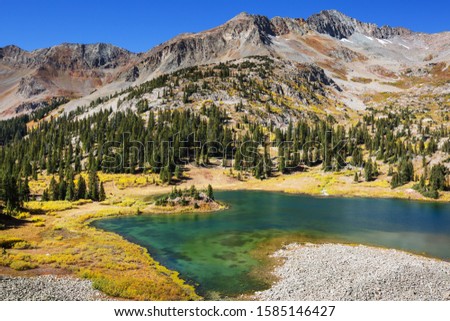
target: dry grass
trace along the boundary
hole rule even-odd
[[[351,81],[360,83],[367,84],[371,83],[373,80],[369,78],[359,77],[354,77],[350,79],[352,80]]]
[[[111,216],[137,214],[134,207],[124,207],[101,205],[97,203],[91,204],[85,204],[78,207],[72,204],[62,206],[54,213],[55,205],[38,202],[26,205],[34,210],[44,211],[46,215],[32,216],[28,223],[13,230],[2,231],[0,245],[4,248],[3,253],[0,257],[0,265],[19,271],[32,269],[36,267],[67,270],[81,277],[91,279],[96,288],[111,296],[137,300],[193,300],[200,299],[193,287],[188,285],[178,277],[178,273],[169,270],[152,259],[145,249],[127,241],[118,235],[93,228],[88,224],[93,220]],[[41,223],[42,227],[35,226]]]
[[[124,189],[132,187],[141,187],[153,184],[161,184],[158,174],[107,174],[99,172],[99,179],[103,182],[112,182],[116,188],[120,189]]]

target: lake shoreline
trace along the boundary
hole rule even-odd
[[[101,291],[105,296],[106,300],[113,298],[135,300],[201,300],[194,288],[179,277],[178,272],[170,270],[153,259],[145,248],[127,240],[117,234],[92,227],[91,223],[96,220],[118,217],[133,216],[145,213],[150,214],[155,214],[150,208],[143,212],[137,208],[95,203],[86,203],[78,206],[39,215],[43,224],[32,224],[32,221],[13,229],[5,230],[3,241],[10,239],[26,243],[26,248],[11,247],[0,254],[0,276],[7,280],[2,287],[9,287],[6,283],[17,284],[29,284],[41,278],[52,277],[60,278],[58,271],[64,271],[63,275],[71,278],[76,286],[86,286],[85,282],[89,282],[90,286]],[[26,263],[25,268],[15,269],[7,266],[15,262]],[[55,282],[55,289],[59,288],[57,280],[50,279],[43,282],[50,285]],[[171,213],[178,213],[181,209],[174,209]],[[26,285],[22,291],[28,291]],[[79,239],[75,244],[72,239]],[[70,300],[65,295],[63,300]],[[205,208],[202,212],[209,212]]]
[[[249,295],[243,295],[229,299],[243,300],[286,301],[354,301],[400,300],[405,301],[441,301],[450,300],[450,277],[450,263],[437,258],[430,258],[404,251],[358,244],[326,243],[308,243],[304,244],[292,243],[277,250],[271,257],[276,263],[271,267],[265,267],[272,275],[273,284],[266,290]],[[47,300],[58,301],[63,300],[68,301],[89,300],[100,301],[121,299],[108,296],[92,287],[92,282],[72,275],[58,275],[48,274],[35,276],[31,273],[26,276],[18,276],[0,275],[0,295],[4,301],[26,300],[35,301]],[[391,264],[391,269],[386,270],[386,263]],[[378,266],[373,262],[384,262]],[[28,289],[34,289],[32,294]],[[397,287],[392,285],[397,283]]]
[[[214,189],[218,192],[235,191],[266,192],[270,192],[309,197],[322,198],[347,198],[352,199],[352,198],[375,199],[388,199],[410,201],[428,203],[450,203],[450,192],[442,192],[445,197],[442,197],[437,199],[427,198],[416,192],[413,194],[411,189],[407,189],[412,193],[409,195],[400,194],[393,190],[390,194],[388,189],[385,194],[380,195],[376,193],[372,194],[366,192],[362,193],[357,189],[351,189],[345,193],[341,193],[337,190],[330,194],[325,190],[318,193],[316,192],[308,192],[301,189],[287,189],[280,187],[269,186],[257,187],[250,185],[245,186],[245,185],[237,187],[224,185]],[[358,188],[358,183],[353,186]]]
[[[163,211],[159,208],[151,206],[145,209],[137,207],[122,207],[113,204],[92,204],[98,210],[92,211],[90,207],[91,204],[81,205],[80,209],[85,208],[85,214],[92,213],[88,216],[83,214],[83,218],[79,217],[76,220],[77,229],[89,226],[94,220],[122,216],[130,216],[146,214],[152,215],[158,214],[182,215],[185,213],[208,213],[222,210],[228,207],[228,204],[220,204],[219,209],[207,210],[187,209],[185,208]],[[408,201],[429,202],[441,203],[448,202],[444,199],[440,200],[435,200],[412,198],[414,199],[395,196],[379,196],[378,194],[368,195],[361,195],[356,193],[339,195],[334,193],[326,196],[321,193],[306,192],[302,190],[285,189],[278,186],[266,184],[262,187],[256,187],[251,184],[244,183],[238,187],[230,186],[220,186],[214,189],[218,191],[228,191],[237,190],[258,192],[263,191],[287,194],[292,195],[298,195],[321,198],[359,198],[400,199]],[[191,298],[199,299],[200,297],[193,291],[192,287],[188,285],[178,277],[178,272],[174,271],[170,271],[171,278],[177,285],[181,284],[183,291],[188,292]],[[39,253],[36,259],[32,256],[32,263],[38,266],[56,265],[48,259],[44,257]],[[123,248],[127,244],[134,248],[143,248],[135,243],[124,239],[116,233],[118,239],[113,242]],[[66,210],[61,210],[53,213],[51,218],[45,218],[50,224],[56,217],[59,222],[59,215],[65,215]],[[111,233],[103,230],[95,229],[98,239],[108,238]],[[65,232],[65,225],[59,226],[53,226],[52,238],[64,233],[59,233],[60,229]],[[98,280],[101,275],[86,273],[82,276],[91,279]],[[153,266],[153,258],[144,250],[142,260],[149,260]],[[127,195],[140,196],[133,193],[133,187],[129,190],[123,190]],[[57,260],[57,265],[67,269],[67,263],[62,260],[60,264]],[[34,253],[32,248],[29,250],[25,250],[27,255]],[[133,299],[134,294],[125,294],[126,297]],[[81,273],[72,272],[74,276],[79,276],[85,272]],[[26,271],[33,276],[33,269]],[[52,239],[52,242],[59,242],[62,240],[56,239]],[[3,270],[0,275],[9,275]],[[14,254],[20,252],[20,250],[14,250]],[[115,292],[109,290],[109,296]],[[141,191],[148,190],[144,186]],[[154,191],[148,195],[155,195]],[[167,270],[163,267],[157,267],[164,270]],[[80,264],[74,263],[75,267]],[[162,193],[159,189],[157,193]],[[37,229],[41,231],[42,227]],[[266,182],[273,181],[271,179]]]
[[[326,172],[316,167],[310,168],[306,171],[287,174],[276,174],[268,179],[260,180],[252,177],[240,180],[235,177],[236,173],[230,174],[227,168],[220,167],[208,168],[198,168],[190,165],[187,169],[185,179],[176,184],[177,189],[188,188],[193,185],[201,188],[211,184],[215,191],[257,191],[280,192],[289,194],[325,197],[354,198],[352,197],[387,199],[399,199],[438,203],[450,203],[450,191],[440,192],[440,197],[436,199],[426,198],[412,187],[418,182],[409,182],[392,190],[389,179],[385,173],[375,180],[368,182],[364,181],[354,182],[354,171]],[[143,198],[147,196],[169,193],[173,187],[148,185],[144,186],[131,186],[121,190],[116,189],[114,181],[109,181],[105,184],[107,191],[112,190],[117,197],[126,197],[132,196]]]
[[[263,188],[265,189],[251,187],[247,188],[241,188],[237,189],[224,187],[225,188],[217,188],[216,191],[219,192],[237,191],[258,192],[266,192],[277,193],[295,196],[311,197],[315,198],[326,199],[338,199],[342,198],[349,199],[369,199],[392,200],[400,200],[412,202],[426,203],[430,203],[443,204],[450,203],[448,199],[440,199],[422,198],[418,197],[410,198],[393,194],[393,195],[380,196],[374,195],[359,194],[355,191],[354,193],[350,194],[338,194],[340,193],[332,194],[321,194],[298,191],[286,190],[274,188]]]
[[[276,251],[272,257],[276,259],[278,263],[272,271],[275,281],[269,289],[254,294],[250,299],[259,300],[294,300],[313,301],[318,300],[333,301],[360,300],[364,301],[381,300],[450,300],[450,263],[438,259],[428,258],[402,251],[361,245],[329,244],[310,244],[300,245],[296,243],[292,243]]]

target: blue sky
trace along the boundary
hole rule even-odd
[[[65,42],[90,43],[102,42],[111,43],[135,52],[146,51],[180,33],[187,32],[196,32],[211,28],[223,23],[242,11],[269,16],[307,17],[312,14],[327,9],[336,9],[365,22],[374,22],[380,25],[404,26],[415,31],[430,32],[450,31],[450,25],[450,0],[440,0],[418,1],[376,0],[372,1],[338,0],[333,1],[325,0],[278,0],[274,1],[260,0],[251,0],[165,1],[130,0],[126,1],[82,0],[73,1],[65,0],[18,1],[14,0],[2,0],[0,8],[0,46],[14,44],[28,50],[51,46]]]

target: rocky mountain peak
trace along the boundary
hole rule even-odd
[[[59,68],[64,70],[69,69],[73,70],[78,69],[107,68],[114,68],[119,65],[128,61],[134,54],[124,49],[108,44],[103,43],[91,44],[83,44],[63,43],[63,44],[47,48],[35,50],[30,52],[24,50],[16,46],[12,45],[0,48],[0,60],[7,64],[15,66],[30,67],[34,68],[48,65]]]
[[[244,19],[251,19],[253,15],[250,14],[246,12],[242,12],[240,13],[231,19],[230,20],[230,21]]]
[[[245,12],[242,12],[227,22],[222,26],[224,30],[235,29],[236,27],[245,31],[251,31],[255,35],[259,35],[259,39],[265,44],[269,44],[270,42],[268,36],[274,36],[275,34],[270,20],[266,16],[249,14]]]
[[[103,43],[89,44],[80,44],[64,43],[60,45],[48,48],[33,51],[37,61],[51,64],[63,69],[104,68],[114,68],[134,55],[126,50],[112,45]]]
[[[24,51],[24,50],[17,46],[13,45],[8,45],[0,49],[0,59],[6,56],[10,56],[23,53]]]
[[[404,28],[398,28],[387,26],[379,27],[375,24],[371,23],[364,23],[348,16],[336,10],[325,10],[311,16],[306,20],[311,29],[323,34],[327,34],[335,38],[341,39],[349,37],[355,33],[360,33],[365,35],[382,39],[387,39],[395,36],[413,33],[409,30]]]
[[[25,63],[27,62],[29,57],[28,56],[26,51],[17,46],[13,45],[9,45],[2,48],[0,48],[0,61],[3,61],[13,65],[17,63],[22,64],[20,63]]]

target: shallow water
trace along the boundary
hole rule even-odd
[[[339,198],[320,198],[271,192],[241,191],[228,191],[216,193],[216,198],[230,206],[228,210],[207,214],[192,214],[172,215],[168,214],[113,218],[93,222],[97,227],[120,234],[129,240],[146,247],[154,258],[169,268],[180,272],[183,278],[197,285],[201,294],[217,292],[223,295],[234,295],[263,289],[268,286],[248,273],[260,264],[250,253],[260,244],[275,238],[292,235],[313,240],[330,239],[343,242],[368,244],[411,251],[450,260],[450,204],[419,202],[390,199]]]

